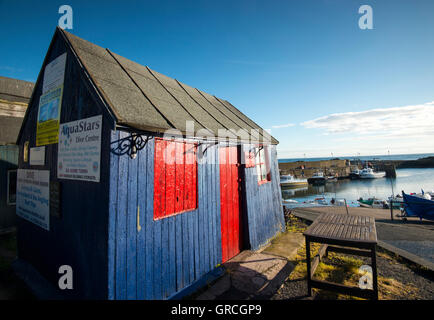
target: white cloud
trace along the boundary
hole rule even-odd
[[[343,140],[352,139],[365,140],[411,138],[428,138],[432,139],[434,136],[434,101],[423,104],[398,107],[373,109],[359,112],[336,113],[301,123],[301,125],[307,128],[323,129],[325,135],[335,135],[346,134]]]
[[[296,125],[292,123],[287,123],[289,124],[275,125],[271,127],[275,129],[283,128],[292,127]]]

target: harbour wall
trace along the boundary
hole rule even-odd
[[[366,161],[343,159],[335,159],[331,160],[311,161],[303,161],[280,163],[279,164],[280,175],[290,174],[297,178],[311,178],[315,173],[320,171],[324,173],[325,176],[334,176],[340,179],[348,178],[352,170],[364,168],[367,164],[376,171],[385,171],[387,177],[396,177],[396,169],[402,161],[392,161],[376,160]]]

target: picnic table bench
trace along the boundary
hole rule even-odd
[[[308,295],[311,296],[312,288],[323,289],[364,298],[378,299],[377,267],[376,262],[376,250],[377,238],[374,218],[370,217],[339,214],[333,214],[327,213],[319,216],[313,223],[304,233],[306,243],[307,275]],[[322,256],[329,252],[333,252],[371,257],[372,279],[372,289],[345,285],[313,279],[314,272]],[[311,242],[320,243],[322,244],[316,257],[311,261],[311,257],[310,246]]]

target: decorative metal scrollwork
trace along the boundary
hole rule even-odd
[[[257,147],[251,147],[248,151],[249,153],[253,153],[255,154],[255,158],[256,156],[259,152],[261,150],[265,148],[263,147],[265,146],[261,145]]]
[[[144,139],[142,135],[133,133],[129,136],[116,141],[112,142],[112,145],[116,145],[115,147],[111,148],[111,152],[119,156],[127,154],[133,159],[135,159],[138,151],[143,149],[146,145],[150,137],[148,136]]]
[[[215,145],[218,145],[218,142],[213,142],[205,143],[201,142],[199,145],[199,146],[201,149],[201,153],[204,155],[206,153],[207,149]],[[202,147],[205,146],[205,148]]]

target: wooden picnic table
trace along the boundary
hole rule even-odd
[[[306,244],[307,272],[308,295],[310,296],[312,288],[328,290],[359,297],[378,300],[377,264],[376,266],[376,250],[377,238],[374,218],[372,217],[337,214],[326,213],[319,216],[313,223],[304,233]],[[365,289],[358,287],[339,284],[313,279],[314,272],[322,256],[330,252],[334,252],[371,257],[372,279],[372,289]],[[311,261],[310,242],[320,243],[322,244],[316,257]]]

